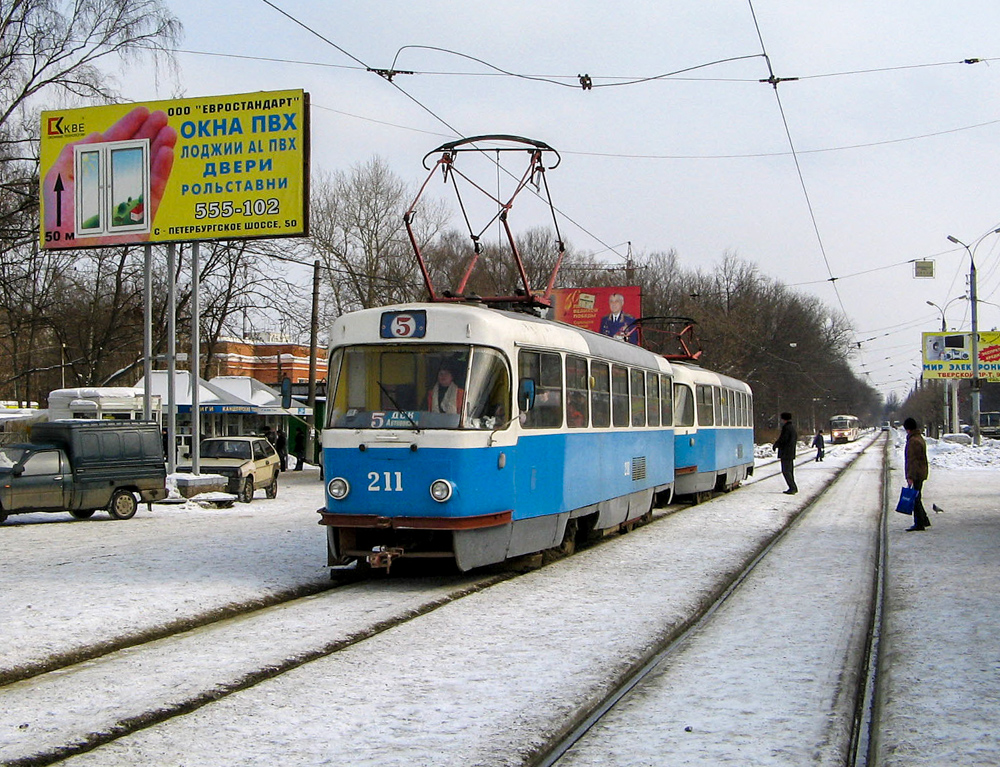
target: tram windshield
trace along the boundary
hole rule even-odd
[[[335,383],[331,392],[328,428],[377,429],[496,429],[510,421],[511,390],[509,368],[502,354],[487,347],[432,344],[380,344],[346,347],[336,350],[330,361],[330,380]]]

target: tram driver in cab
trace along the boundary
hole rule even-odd
[[[427,408],[430,412],[455,414],[461,413],[464,399],[464,390],[457,385],[454,379],[454,366],[448,362],[444,362],[438,370],[436,383],[429,390],[427,400]]]

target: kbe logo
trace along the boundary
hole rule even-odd
[[[55,117],[48,117],[46,123],[46,134],[49,136],[74,136],[83,134],[85,127],[83,123],[66,123],[63,116],[57,116]]]

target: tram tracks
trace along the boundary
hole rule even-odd
[[[637,723],[652,717],[664,730],[677,725],[678,712],[665,709],[656,713],[636,713],[669,702],[670,706],[683,707],[683,682],[670,689],[682,691],[676,698],[655,692],[666,686],[662,680],[670,677],[670,666],[679,662],[677,657],[694,646],[705,632],[710,631],[717,614],[732,600],[739,600],[762,563],[771,563],[779,550],[827,500],[827,496],[834,493],[846,470],[767,543],[711,604],[681,631],[668,638],[649,660],[621,679],[596,706],[578,718],[566,732],[539,750],[537,757],[529,762],[534,767],[603,764],[613,760],[619,738],[641,742],[645,734]],[[888,444],[883,444],[878,492],[879,506],[878,519],[874,527],[875,564],[870,583],[862,589],[868,615],[858,620],[863,626],[849,643],[853,647],[837,679],[837,706],[826,714],[828,731],[821,735],[827,753],[811,752],[817,763],[866,765],[877,659],[885,549],[885,509],[888,505]],[[727,762],[725,746],[716,755],[719,764],[754,762],[752,749],[740,750],[739,758]],[[668,748],[662,754],[684,761],[685,752],[671,753]],[[637,763],[647,763],[648,754],[638,754]],[[695,728],[687,725],[683,731],[690,734]],[[858,453],[852,466],[866,454]],[[759,579],[751,588],[762,588]],[[784,746],[772,748],[772,756]],[[798,763],[794,757],[785,763]],[[747,700],[742,707],[753,706]],[[733,647],[739,644],[733,636]],[[704,695],[711,701],[711,692]]]
[[[0,701],[8,731],[0,740],[0,762],[7,767],[45,766],[93,749],[140,730],[190,712],[313,661],[327,657],[512,577],[510,572],[483,576],[441,579],[428,585],[427,580],[356,583],[337,589],[332,586],[310,596],[287,599],[170,633],[167,629],[154,639],[101,653],[94,649],[83,662],[72,662],[0,687]]]

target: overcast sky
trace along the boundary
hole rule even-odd
[[[995,182],[1000,164],[1000,42],[1000,4],[995,0],[794,2],[783,0],[702,0],[529,2],[250,0],[167,0],[186,28],[177,78],[122,79],[123,95],[138,100],[300,88],[310,92],[312,104],[312,172],[342,170],[379,154],[406,181],[423,181],[423,155],[458,135],[514,134],[544,141],[561,153],[563,163],[547,176],[554,201],[565,216],[562,235],[578,250],[597,252],[611,264],[623,264],[629,241],[635,253],[675,249],[686,268],[712,268],[729,251],[757,264],[763,272],[847,312],[862,348],[856,365],[882,393],[906,394],[919,372],[921,330],[940,330],[941,313],[924,302],[943,305],[967,291],[969,253],[945,239],[950,234],[970,244],[1000,224]],[[990,235],[976,249],[980,299],[1000,304],[1000,235]],[[957,300],[947,310],[948,327],[969,329],[968,301]],[[912,259],[935,259],[937,278],[914,280]],[[980,329],[1000,328],[1000,306],[981,305]],[[388,82],[364,67],[413,71]],[[796,78],[771,87],[768,60],[776,78]],[[579,87],[579,74],[591,76],[592,90]],[[685,70],[678,76],[633,82]]]

